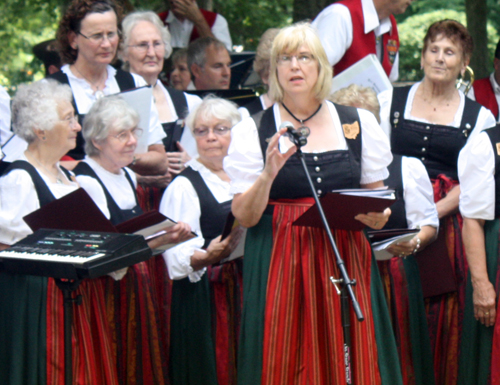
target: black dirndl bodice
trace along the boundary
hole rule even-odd
[[[226,219],[231,209],[232,200],[230,200],[220,203],[215,198],[198,171],[193,170],[191,167],[187,167],[178,175],[185,177],[190,181],[198,195],[201,210],[200,223],[201,230],[205,241],[203,248],[207,248],[211,241],[222,233]]]
[[[430,178],[434,179],[440,174],[444,174],[454,180],[458,180],[457,166],[458,156],[475,126],[481,107],[482,106],[466,97],[463,115],[459,128],[450,126],[440,125],[408,120],[403,117],[411,85],[407,87],[394,87],[390,116],[391,130],[391,149],[394,154],[415,157],[421,160],[426,168]]]
[[[320,153],[304,153],[305,160],[316,190],[319,196],[336,189],[353,188],[359,188],[361,175],[361,123],[356,108],[335,105],[340,118],[341,124],[352,124],[357,120],[360,130],[355,139],[346,139],[348,148],[344,150],[337,150]],[[277,175],[271,188],[270,199],[292,199],[312,196],[311,190],[299,158],[295,154],[286,163]],[[273,111],[272,107],[253,116],[258,128],[259,138],[265,163],[267,145],[267,139],[273,136],[276,132],[276,125]]]
[[[107,189],[102,181],[88,163],[80,162],[73,171],[74,171],[76,175],[85,175],[96,179],[103,189],[106,199],[108,209],[110,213],[110,220],[113,225],[119,224],[144,213],[139,205],[135,188],[132,179],[126,170],[123,171],[127,180],[130,184],[135,197],[136,205],[132,209],[124,210],[120,208]]]

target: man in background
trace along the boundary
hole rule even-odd
[[[188,89],[205,90],[210,90],[229,89],[231,77],[231,60],[228,51],[223,43],[212,37],[205,37],[197,40],[190,44],[188,48],[188,66],[193,80]]]
[[[499,105],[500,107],[500,39],[496,46],[495,57],[493,62],[494,70],[489,77],[483,78],[475,81],[467,96],[489,109],[493,114],[498,122],[500,122]]]

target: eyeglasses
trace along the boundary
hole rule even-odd
[[[62,122],[68,123],[71,128],[73,128],[78,124],[78,120],[77,116],[73,115],[71,115],[64,119],[60,120]]]
[[[208,135],[209,131],[211,131],[215,134],[219,136],[223,136],[227,134],[231,129],[230,127],[222,126],[217,126],[213,128],[205,128],[207,127],[193,129],[193,132],[194,136],[199,137],[203,137]]]
[[[128,141],[131,135],[136,139],[140,138],[141,137],[143,133],[143,129],[137,127],[130,130],[127,130],[123,131],[116,135],[112,135],[112,137],[116,138],[119,142],[124,143]]]
[[[314,60],[314,56],[312,54],[308,54],[290,55],[283,54],[278,56],[277,61],[278,64],[283,66],[287,65],[291,65],[293,57],[297,59],[298,64],[309,64]]]
[[[113,40],[119,36],[119,32],[109,32],[106,34],[102,33],[94,34],[90,36],[85,35],[80,32],[78,32],[78,34],[96,44],[97,45],[101,45],[103,42],[105,38],[109,41]]]
[[[165,44],[164,42],[160,41],[155,41],[153,42],[144,42],[134,45],[128,45],[128,47],[135,48],[141,53],[146,53],[150,50],[149,49],[151,45],[156,52],[157,52],[164,48]]]

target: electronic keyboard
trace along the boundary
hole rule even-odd
[[[152,252],[142,235],[80,231],[40,229],[28,236],[7,249],[0,251],[0,271],[20,274],[72,279],[95,278],[148,259],[152,256]]]

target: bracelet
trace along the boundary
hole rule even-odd
[[[415,254],[417,253],[421,245],[421,239],[417,236],[413,239],[416,239],[416,245],[412,253]]]

